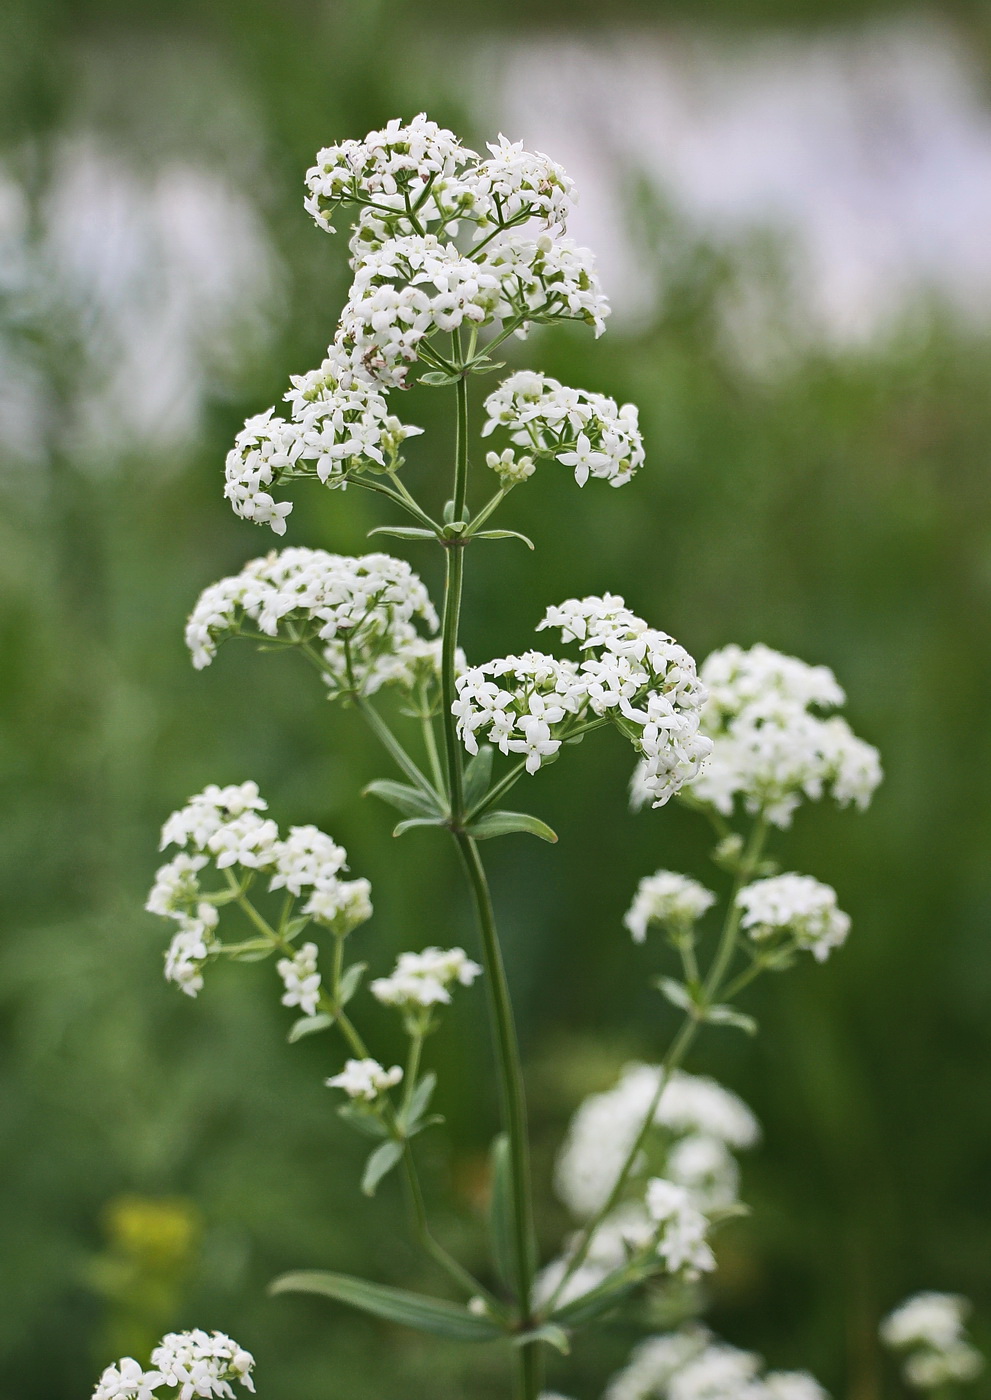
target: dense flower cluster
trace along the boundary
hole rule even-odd
[[[400,1083],[403,1077],[402,1067],[394,1066],[387,1071],[378,1061],[371,1058],[347,1060],[344,1071],[324,1081],[327,1086],[341,1088],[350,1098],[370,1102],[384,1092]]]
[[[400,954],[396,967],[389,977],[374,980],[371,984],[371,992],[381,1003],[405,1008],[428,1008],[434,1005],[450,1003],[452,985],[470,986],[483,970],[480,965],[469,959],[460,947],[447,950],[430,947],[419,953],[407,952]]]
[[[362,469],[393,470],[401,464],[400,447],[405,440],[423,430],[403,423],[389,411],[384,393],[364,374],[357,371],[349,354],[338,345],[332,345],[320,367],[294,379],[285,397],[292,407],[289,419],[277,415],[274,407],[247,420],[227,457],[225,467],[225,495],[239,517],[270,526],[276,534],[284,534],[291,503],[276,501],[271,493],[282,483],[301,476],[315,476],[327,486],[346,486],[349,474]]]
[[[846,940],[850,927],[850,917],[838,908],[834,889],[808,876],[789,873],[756,881],[740,890],[736,900],[741,912],[741,927],[757,942],[786,939],[795,947],[809,950],[818,961],[825,961],[831,951]]]
[[[801,799],[819,800],[827,790],[840,805],[854,804],[864,810],[882,777],[877,749],[857,738],[841,716],[823,718],[814,711],[841,705],[846,697],[827,666],[814,667],[759,644],[747,651],[733,645],[711,653],[700,669],[700,678],[710,694],[702,715],[703,730],[714,742],[713,754],[691,789],[691,795],[729,817],[738,796],[749,813],[761,813],[779,827],[787,827]],[[647,795],[640,772],[634,778],[633,801],[641,806]]]
[[[648,927],[657,924],[678,936],[689,929],[715,904],[716,896],[698,882],[686,876],[668,870],[661,870],[640,880],[632,905],[623,919],[635,942],[644,942]]]
[[[166,955],[166,977],[192,997],[202,989],[204,962],[222,950],[214,934],[218,921],[217,894],[201,890],[200,874],[211,862],[218,871],[238,866],[247,871],[269,874],[269,890],[284,889],[297,898],[306,898],[302,913],[342,937],[371,916],[370,885],[366,879],[342,880],[339,873],[346,867],[346,851],[314,826],[292,827],[283,840],[275,821],[262,815],[267,806],[253,782],[223,787],[210,785],[167,819],[162,831],[161,848],[177,844],[182,850],[158,870],[146,906],[148,911],[173,920],[179,926]],[[291,958],[280,961],[278,968],[286,989],[283,1003],[300,1006],[308,1015],[315,1009],[320,980],[316,970],[316,946],[308,943]],[[225,901],[230,891],[222,890],[219,896]]]
[[[908,1383],[919,1389],[928,1390],[974,1379],[983,1369],[983,1358],[967,1339],[964,1324],[971,1307],[965,1298],[944,1293],[924,1292],[910,1297],[885,1318],[880,1329],[881,1340],[889,1347],[904,1354],[904,1374]]]
[[[219,641],[229,635],[245,634],[317,645],[331,695],[354,688],[369,695],[386,684],[412,685],[425,668],[437,670],[438,644],[418,631],[413,620],[419,618],[430,632],[437,631],[437,617],[423,583],[406,562],[381,553],[352,557],[303,548],[289,548],[248,562],[239,574],[221,580],[203,591],[186,626],[186,641],[197,669],[212,663]]]
[[[681,1184],[704,1186],[705,1206],[724,1205],[735,1199],[736,1166],[726,1149],[745,1150],[759,1140],[759,1124],[743,1101],[711,1079],[678,1071],[670,1076],[654,1116],[658,1140],[666,1144],[665,1174]],[[578,1219],[589,1218],[604,1205],[648,1111],[662,1074],[660,1067],[635,1063],[626,1066],[615,1086],[585,1099],[573,1118],[556,1164],[555,1181],[556,1192]],[[685,1171],[678,1170],[677,1157],[680,1151]],[[699,1144],[703,1144],[704,1159],[699,1159]]]
[[[533,457],[550,457],[573,469],[580,487],[592,476],[608,480],[613,487],[626,483],[645,459],[636,406],[628,403],[619,408],[614,400],[603,395],[566,387],[546,374],[522,370],[503,381],[485,400],[487,419],[482,432],[486,437],[499,427],[508,429],[512,442]]]
[[[715,1340],[707,1329],[694,1324],[675,1332],[648,1338],[637,1346],[625,1368],[611,1379],[604,1400],[827,1400],[826,1393],[808,1372],[767,1372],[761,1376],[761,1358]]]
[[[691,1278],[715,1268],[715,1259],[706,1239],[708,1220],[693,1201],[690,1191],[683,1185],[664,1178],[653,1178],[647,1184],[645,1201],[648,1218],[658,1227],[657,1251],[669,1273],[682,1273]]]
[[[255,1389],[251,1374],[254,1364],[253,1357],[225,1334],[197,1329],[189,1332],[168,1334],[151,1353],[150,1369],[144,1370],[137,1361],[128,1357],[105,1369],[93,1394],[93,1400],[153,1400],[160,1396],[165,1400],[211,1400],[234,1400],[233,1381],[253,1393]]]
[[[497,659],[468,669],[457,683],[458,696],[453,706],[460,737],[470,753],[478,752],[478,734],[484,735],[504,753],[524,755],[528,773],[536,772],[545,760],[553,757],[574,730],[593,717],[610,719],[630,738],[643,756],[645,777],[655,805],[661,805],[696,774],[711,745],[699,732],[699,714],[704,698],[691,656],[666,634],[651,628],[627,609],[619,596],[609,595],[569,601],[549,609],[539,628],[560,628],[564,642],[578,641],[586,657],[578,663],[537,652]]]

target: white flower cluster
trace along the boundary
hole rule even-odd
[[[218,871],[234,866],[269,874],[269,890],[284,889],[296,897],[308,897],[302,913],[342,937],[371,916],[370,885],[366,879],[347,881],[338,878],[347,861],[344,849],[314,826],[293,827],[282,840],[276,822],[261,815],[267,807],[254,782],[222,787],[211,784],[168,818],[162,830],[161,846],[177,845],[183,849],[158,871],[145,908],[179,924],[166,956],[166,978],[194,997],[203,986],[202,967],[209,957],[221,950],[214,933],[219,917],[214,897],[201,889],[200,874],[211,862]],[[315,1006],[319,979],[315,966],[316,947],[309,943],[286,965],[295,969],[291,976],[278,964],[286,987],[285,1005]],[[313,967],[305,970],[301,961],[307,949],[312,949]]]
[[[450,988],[455,984],[470,986],[483,970],[481,966],[468,958],[461,947],[444,950],[430,946],[419,953],[407,952],[400,954],[396,967],[390,977],[373,980],[370,991],[381,1003],[406,1009],[427,1008],[437,1004],[449,1004],[451,1000]]]
[[[790,938],[795,947],[810,950],[818,962],[825,961],[833,949],[842,945],[849,934],[850,917],[838,908],[834,889],[808,876],[788,873],[753,882],[739,891],[737,903],[742,912],[741,925],[751,938],[758,942],[771,939]]]
[[[655,1136],[648,1145],[652,1152],[659,1145],[666,1146],[665,1174],[674,1181],[702,1190],[697,1198],[706,1210],[730,1204],[736,1198],[736,1166],[727,1149],[744,1150],[753,1147],[759,1139],[759,1125],[744,1101],[711,1079],[678,1071],[669,1078],[654,1116]],[[556,1163],[555,1186],[559,1196],[578,1219],[590,1218],[604,1205],[647,1113],[662,1072],[659,1066],[633,1063],[626,1066],[612,1089],[586,1097],[574,1116]]]
[[[967,1339],[964,1326],[970,1307],[968,1300],[957,1295],[933,1292],[924,1292],[912,1296],[897,1307],[881,1324],[880,1337],[888,1347],[905,1354],[904,1375],[909,1384],[921,1390],[937,1389],[950,1384],[973,1380],[983,1370],[983,1358]]]
[[[749,813],[762,813],[774,824],[787,828],[801,799],[819,800],[828,789],[836,803],[866,808],[882,776],[877,750],[854,735],[845,720],[838,716],[824,718],[813,711],[838,707],[846,699],[832,672],[825,666],[814,667],[759,644],[746,651],[733,644],[710,654],[700,669],[700,677],[710,694],[702,715],[703,730],[714,742],[713,754],[692,786],[691,795],[729,817],[738,795]],[[641,806],[646,797],[639,772],[634,778],[633,803]]]
[[[188,621],[185,635],[195,668],[209,666],[223,637],[239,634],[248,622],[262,636],[318,644],[325,667],[324,678],[333,696],[354,687],[366,695],[389,683],[411,686],[425,669],[437,670],[438,644],[418,631],[413,620],[419,618],[430,632],[437,631],[438,620],[423,583],[406,562],[380,552],[353,558],[305,548],[289,548],[248,562],[239,574],[221,580],[203,591]]]
[[[300,947],[291,958],[280,959],[277,964],[277,970],[286,988],[280,1002],[287,1007],[299,1007],[305,1016],[314,1016],[319,1004],[321,979],[317,966],[318,949],[316,944],[309,941]]]
[[[525,755],[527,772],[536,772],[546,758],[553,757],[580,722],[591,717],[608,717],[631,739],[643,757],[645,778],[658,807],[695,776],[712,745],[699,731],[699,714],[706,695],[697,678],[693,658],[665,633],[651,628],[626,608],[621,597],[609,595],[569,601],[549,609],[539,628],[560,628],[564,642],[579,641],[586,658],[577,663],[534,652],[495,660],[467,670],[457,683],[458,696],[451,709],[457,718],[459,734],[469,753],[477,753],[479,732],[504,752]]]
[[[694,1203],[690,1192],[685,1186],[667,1179],[654,1177],[647,1184],[645,1203],[648,1217],[659,1228],[657,1250],[669,1273],[682,1274],[690,1279],[715,1268],[715,1258],[706,1240],[708,1220]]]
[[[508,428],[511,441],[535,457],[550,457],[574,469],[576,481],[582,487],[590,476],[608,480],[613,487],[625,484],[644,461],[644,449],[638,423],[638,411],[632,403],[618,407],[613,398],[563,386],[558,380],[539,372],[521,371],[504,380],[485,400],[487,419],[481,435],[488,436],[498,427]]]
[[[693,1324],[676,1332],[648,1338],[637,1346],[625,1368],[613,1377],[605,1393],[604,1400],[827,1400],[826,1392],[808,1372],[767,1372],[761,1376],[761,1357],[716,1341],[706,1328]]]
[[[400,447],[406,439],[423,431],[390,414],[384,393],[364,374],[357,372],[349,355],[339,345],[332,345],[320,367],[294,379],[285,397],[292,407],[289,419],[276,415],[274,407],[248,419],[227,456],[225,467],[225,495],[238,517],[270,526],[276,534],[284,534],[292,503],[276,501],[271,492],[282,483],[301,476],[315,476],[328,487],[346,486],[349,474],[363,469],[392,470],[401,464]]]
[[[623,920],[635,942],[645,942],[647,929],[652,925],[661,925],[676,935],[690,929],[716,902],[716,896],[697,881],[681,874],[666,870],[659,870],[654,875],[641,878],[632,903]]]
[[[403,1069],[397,1065],[388,1070],[372,1058],[347,1060],[344,1071],[324,1081],[327,1086],[341,1088],[350,1098],[370,1102],[384,1092],[400,1083],[403,1078]]]
[[[146,1372],[134,1358],[126,1357],[104,1371],[93,1393],[93,1400],[156,1400],[166,1388],[173,1400],[209,1400],[212,1396],[224,1400],[235,1400],[231,1382],[235,1382],[253,1393],[255,1389],[251,1374],[254,1364],[253,1357],[229,1337],[219,1332],[209,1333],[196,1329],[189,1332],[168,1334],[152,1352],[150,1369]]]

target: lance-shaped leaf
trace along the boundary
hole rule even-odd
[[[373,1113],[349,1103],[338,1107],[338,1114],[355,1129],[368,1136],[377,1139],[382,1139],[388,1137],[388,1130],[380,1118]]]
[[[624,1270],[609,1277],[595,1288],[556,1309],[551,1320],[559,1325],[567,1327],[581,1326],[613,1308],[641,1283],[646,1274],[632,1273]]]
[[[437,1078],[436,1073],[428,1072],[418,1082],[410,1097],[409,1104],[399,1115],[400,1126],[409,1137],[417,1132],[436,1086]]]
[[[362,1179],[361,1188],[364,1195],[373,1196],[379,1183],[401,1160],[403,1153],[403,1144],[390,1138],[373,1151],[367,1160]]]
[[[514,1263],[514,1240],[513,1236],[510,1169],[510,1151],[508,1135],[502,1132],[493,1141],[490,1156],[491,1180],[491,1195],[489,1211],[489,1224],[494,1264],[500,1280],[510,1291],[515,1291],[516,1283]]]
[[[404,819],[396,825],[392,833],[393,837],[398,837],[413,829],[421,827],[435,827],[444,825],[446,818],[442,817],[416,817]]]
[[[476,533],[472,538],[485,540],[515,538],[523,541],[532,552],[535,547],[533,543],[527,536],[519,532],[505,529],[493,529]]]
[[[487,1318],[478,1316],[455,1304],[341,1274],[318,1271],[304,1271],[283,1275],[268,1286],[271,1294],[294,1293],[317,1294],[331,1298],[383,1319],[450,1339],[475,1342],[488,1342],[505,1335],[499,1326]]]
[[[431,795],[420,788],[390,780],[377,780],[368,785],[364,790],[365,795],[373,795],[379,797],[407,817],[430,818],[442,818],[446,815],[438,802]]]
[[[479,840],[519,832],[535,835],[548,842],[556,843],[558,838],[555,832],[545,823],[538,818],[530,814],[506,811],[497,811],[485,814],[466,828],[469,835]]]
[[[752,1036],[758,1031],[758,1024],[755,1019],[729,1005],[720,1004],[711,1006],[707,1009],[704,1019],[711,1024],[732,1026],[739,1029]]]
[[[352,998],[356,992],[368,965],[362,961],[351,965],[344,971],[339,984],[337,1001],[340,1007],[344,1007]]]
[[[551,1346],[563,1355],[568,1355],[570,1351],[570,1339],[564,1329],[553,1323],[545,1323],[530,1331],[518,1334],[513,1339],[513,1346],[520,1347],[536,1341],[545,1343]]]
[[[483,744],[476,755],[469,762],[464,770],[463,789],[466,808],[470,811],[484,796],[490,784],[495,749],[491,745]]]
[[[314,1015],[302,1017],[295,1021],[288,1034],[287,1039],[290,1044],[295,1043],[304,1038],[328,1028],[333,1024],[334,1018],[324,1012]]]
[[[368,536],[382,534],[408,540],[419,539],[432,539],[436,538],[435,532],[424,528],[403,526],[395,527],[381,526],[368,531]]]

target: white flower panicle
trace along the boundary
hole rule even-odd
[[[350,1098],[371,1102],[384,1092],[399,1084],[403,1078],[403,1069],[397,1065],[387,1070],[373,1058],[347,1060],[345,1068],[341,1073],[326,1080],[325,1085],[342,1089]]]
[[[458,719],[458,733],[470,754],[477,752],[480,733],[504,753],[525,755],[527,772],[535,773],[546,759],[554,757],[572,732],[592,717],[610,718],[631,739],[642,754],[655,805],[661,805],[697,773],[710,748],[710,741],[699,734],[699,715],[704,698],[691,656],[666,634],[651,628],[627,609],[619,597],[572,599],[549,610],[538,628],[559,627],[565,641],[577,640],[586,654],[581,662],[563,661],[538,651],[502,658],[468,669],[458,680],[453,712]]]
[[[828,790],[838,804],[866,808],[883,775],[877,750],[855,736],[841,716],[823,717],[814,711],[842,706],[845,696],[828,667],[812,666],[759,644],[747,651],[733,645],[711,653],[700,669],[700,677],[710,695],[702,714],[702,729],[714,742],[713,754],[691,789],[692,796],[730,817],[737,797],[751,814],[763,813],[774,824],[786,828],[802,799],[819,800]],[[633,800],[639,806],[644,799],[638,774],[634,779]]]
[[[760,1376],[761,1358],[715,1340],[705,1327],[692,1325],[675,1332],[646,1339],[635,1348],[626,1367],[612,1379],[605,1393],[605,1400],[828,1400],[826,1392],[808,1372],[768,1372]]]
[[[347,352],[334,344],[319,368],[292,379],[292,386],[285,396],[291,405],[291,418],[277,417],[274,407],[247,420],[225,463],[225,494],[237,516],[271,527],[276,534],[284,534],[291,503],[276,502],[271,492],[281,484],[302,476],[314,476],[329,487],[346,486],[350,473],[363,470],[395,470],[401,463],[400,447],[407,438],[422,433],[422,428],[403,424],[390,412],[383,392],[364,374],[357,372]]]
[[[254,1358],[224,1333],[195,1330],[188,1332],[167,1334],[152,1352],[148,1371],[132,1358],[124,1358],[103,1372],[93,1394],[94,1400],[165,1400],[166,1394],[174,1400],[208,1400],[235,1400],[232,1381],[253,1393],[255,1389],[251,1374],[254,1366]]]
[[[964,1323],[970,1311],[970,1302],[961,1296],[935,1292],[922,1292],[907,1299],[886,1317],[880,1326],[880,1336],[885,1345],[904,1354],[904,1375],[909,1384],[918,1389],[927,1390],[975,1379],[983,1369],[984,1359],[967,1338]]]
[[[316,1013],[320,1000],[321,977],[317,967],[318,948],[316,944],[309,941],[300,947],[291,958],[279,959],[277,969],[285,988],[281,1001],[286,1007],[299,1007],[304,1015],[311,1016]]]
[[[690,1279],[715,1268],[715,1259],[706,1239],[708,1220],[693,1202],[690,1192],[685,1186],[663,1178],[653,1178],[646,1185],[646,1208],[651,1221],[659,1227],[657,1251],[669,1273],[676,1274],[681,1273]]]
[[[387,684],[412,685],[436,659],[436,644],[417,630],[413,619],[419,619],[429,632],[437,632],[438,620],[423,583],[406,562],[378,552],[354,558],[305,548],[290,548],[250,561],[238,574],[222,580],[203,591],[186,626],[186,642],[198,670],[212,663],[219,642],[229,635],[244,634],[310,643],[318,648],[325,668],[324,679],[332,696],[354,688],[367,695]]]
[[[245,870],[269,875],[268,890],[283,889],[296,898],[307,897],[302,913],[342,938],[371,917],[370,886],[366,879],[342,880],[339,875],[347,866],[346,850],[314,826],[293,826],[282,840],[276,823],[262,814],[267,808],[254,781],[223,787],[211,784],[168,818],[162,829],[162,846],[179,845],[182,850],[158,870],[145,908],[153,913],[171,919],[179,926],[166,954],[165,977],[193,997],[203,988],[203,965],[223,949],[215,934],[219,918],[216,895],[202,890],[201,874],[211,863],[217,871],[239,866]],[[286,989],[285,1004],[307,1008],[316,1004],[320,977],[300,960],[309,948],[316,959],[315,945],[309,944],[294,957],[277,965]],[[218,892],[226,902],[230,890]]]
[[[374,980],[371,984],[371,992],[381,1003],[406,1009],[425,1008],[440,1004],[449,1004],[451,1000],[451,988],[456,984],[469,987],[483,971],[480,965],[469,959],[461,948],[445,950],[430,946],[419,953],[409,952],[400,954],[395,969],[389,977]]]
[[[691,928],[716,902],[716,896],[694,879],[672,871],[661,870],[640,880],[633,902],[623,919],[635,942],[644,942],[648,928],[653,925],[659,925],[677,934]]]
[[[619,408],[615,401],[604,395],[568,388],[552,377],[532,371],[521,371],[504,380],[485,400],[487,419],[482,432],[486,437],[499,427],[508,429],[511,441],[535,457],[552,458],[573,469],[579,486],[583,486],[590,476],[607,480],[615,487],[628,482],[645,459],[636,406],[628,403]]]
[[[486,143],[491,158],[479,162],[472,172],[475,201],[475,216],[483,227],[496,220],[500,225],[531,218],[541,218],[548,227],[565,228],[570,208],[577,200],[573,182],[561,166],[542,153],[526,151],[522,142],[511,142],[501,133],[496,143]]]
[[[753,882],[739,891],[737,903],[742,912],[741,925],[751,938],[758,942],[784,937],[793,940],[794,947],[810,950],[817,961],[824,962],[832,950],[845,942],[850,928],[850,917],[838,908],[834,889],[808,876],[788,873]]]
[[[666,1151],[665,1175],[690,1189],[699,1208],[728,1205],[736,1198],[737,1168],[727,1149],[746,1150],[759,1140],[759,1124],[741,1099],[709,1078],[676,1072],[669,1077],[654,1116],[655,1134],[648,1147]],[[555,1167],[555,1186],[558,1196],[578,1219],[588,1219],[605,1205],[625,1160],[632,1147],[658,1087],[661,1067],[634,1063],[626,1066],[614,1087],[585,1099],[572,1119]]]

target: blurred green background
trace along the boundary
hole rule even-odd
[[[444,3],[209,0],[160,6],[6,0],[0,34],[0,367],[5,383],[0,434],[0,763],[3,772],[2,1131],[0,1392],[26,1400],[87,1396],[100,1367],[175,1324],[226,1328],[257,1355],[259,1392],[273,1400],[503,1396],[503,1360],[389,1328],[314,1300],[264,1298],[265,1282],[291,1266],[332,1266],[411,1286],[444,1287],[405,1244],[395,1190],[368,1204],[356,1189],[361,1146],[338,1120],[321,1079],[340,1057],[319,1039],[289,1048],[270,967],[218,967],[195,1004],[161,980],[162,925],[142,912],[163,817],[206,782],[257,779],[278,821],[317,822],[348,846],[353,872],[372,878],[377,912],[360,950],[381,973],[399,948],[474,940],[452,854],[423,832],[393,843],[388,811],[356,795],[367,780],[392,774],[352,715],[329,708],[302,662],[232,647],[203,675],[188,667],[181,625],[200,588],[272,546],[271,535],[235,520],[221,499],[221,461],[238,426],[322,354],[344,289],[344,234],[330,241],[302,214],[300,178],[318,146],[425,107],[476,144],[490,135],[459,72],[494,40],[566,37],[607,20],[653,31],[683,18],[676,4]],[[595,342],[575,329],[536,335],[513,355],[574,383],[638,401],[650,457],[635,485],[616,493],[546,470],[512,500],[506,522],[537,540],[471,551],[465,642],[474,659],[525,647],[546,602],[612,589],[702,657],[717,644],[762,641],[838,671],[856,730],[881,747],[888,776],[869,815],[807,809],[777,847],[784,864],[834,882],[855,926],[849,946],[824,967],[803,965],[753,991],[759,1039],[712,1031],[691,1061],[744,1095],[765,1125],[765,1145],[744,1164],[744,1194],[755,1214],[725,1234],[708,1320],[731,1342],[761,1351],[775,1367],[810,1367],[835,1396],[899,1395],[900,1383],[873,1340],[879,1315],[915,1288],[960,1290],[975,1299],[977,1338],[991,1344],[991,724],[990,336],[925,299],[888,332],[852,349],[784,337],[771,368],[754,370],[724,336],[725,298],[757,277],[787,326],[791,287],[771,245],[704,240],[666,202],[630,181],[626,192],[643,262],[664,281],[656,312]],[[645,985],[657,956],[632,947],[619,922],[638,878],[662,864],[706,877],[707,832],[684,810],[628,814],[628,751],[607,737],[539,776],[524,798],[562,837],[554,848],[515,836],[488,848],[527,1060],[545,1248],[567,1225],[548,1188],[554,1148],[575,1105],[630,1057],[659,1055],[674,1014]],[[497,1120],[477,997],[464,996],[431,1049],[459,1051],[439,1094],[448,1125],[423,1150],[440,1235],[481,1268],[486,1149]],[[778,25],[799,32],[904,12],[897,3],[708,0],[692,13],[726,44]],[[299,490],[289,540],[354,553],[384,517],[370,496]],[[450,448],[450,407],[438,391],[418,391],[407,415],[429,430],[410,451],[410,475],[441,499]],[[593,1400],[637,1334],[618,1322],[551,1371],[555,1389]],[[942,6],[981,73],[991,78],[986,4]],[[184,212],[198,198],[215,230],[204,274]],[[127,229],[146,214],[159,220],[136,261]],[[409,551],[435,589],[435,560]]]

